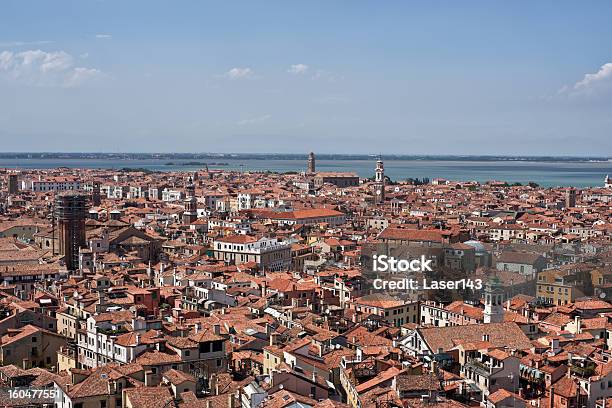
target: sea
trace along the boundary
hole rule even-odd
[[[409,179],[440,178],[456,181],[471,181],[484,182],[492,180],[526,184],[532,182],[545,187],[565,186],[584,187],[601,187],[607,174],[612,175],[612,161],[525,161],[503,160],[498,161],[442,160],[384,160],[385,173],[391,180],[398,181]],[[78,168],[103,169],[141,168],[153,171],[193,171],[203,169],[201,163],[208,162],[209,169],[220,170],[233,170],[247,172],[300,172],[306,170],[306,159],[233,159],[224,157],[217,160],[198,160],[198,165],[188,164],[194,160],[166,159],[129,159],[47,158],[0,158],[0,168],[21,169],[48,169],[61,167]],[[356,172],[360,177],[373,177],[375,167],[375,160],[316,160],[316,171]]]

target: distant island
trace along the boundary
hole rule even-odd
[[[226,166],[230,165],[228,163],[218,162],[208,162],[188,161],[186,162],[177,162],[179,163],[172,162],[168,162],[164,164],[167,166],[219,166]]]

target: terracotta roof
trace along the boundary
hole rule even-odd
[[[438,230],[424,230],[408,229],[392,227],[388,227],[378,235],[378,239],[402,240],[407,241],[418,241],[441,242],[443,241],[443,234]]]
[[[161,408],[165,408],[169,406],[168,404],[173,400],[173,396],[169,388],[170,387],[139,387],[135,388],[129,388],[125,390],[126,399],[130,401],[132,407]]]
[[[195,378],[191,375],[187,373],[175,369],[171,369],[163,373],[163,377],[165,377],[171,383],[176,385],[181,384],[188,381],[191,382],[195,382]]]
[[[416,329],[422,336],[426,343],[435,354],[439,349],[446,351],[451,349],[455,346],[462,343],[480,341],[486,337],[493,347],[506,347],[521,350],[530,349],[532,346],[530,341],[516,323],[503,322],[505,323],[497,323],[470,325],[423,328]]]
[[[353,303],[359,305],[363,305],[380,308],[387,308],[398,307],[407,303],[403,301],[398,299],[397,299],[392,296],[384,294],[376,294],[372,294],[360,297],[353,300]]]
[[[427,374],[413,375],[403,374],[396,377],[396,387],[399,392],[405,391],[411,392],[418,391],[440,391],[441,389],[440,382],[436,374],[431,373],[425,373]]]

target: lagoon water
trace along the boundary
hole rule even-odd
[[[607,174],[612,175],[612,161],[602,162],[571,162],[567,161],[551,162],[519,161],[471,161],[433,160],[385,160],[385,174],[393,180],[402,180],[408,178],[445,178],[450,180],[473,181],[483,182],[491,180],[526,183],[531,181],[547,187],[558,186],[593,187],[602,186],[604,178]],[[117,159],[0,159],[0,168],[44,169],[61,167],[118,169],[123,168],[143,168],[155,171],[195,171],[202,166],[180,165],[191,160],[172,160],[173,165],[167,165],[168,159],[121,160]],[[208,162],[227,163],[223,166],[209,165],[209,169],[225,169],[249,171],[270,171],[274,172],[305,171],[307,161],[296,159],[231,159],[224,157]],[[348,171],[357,173],[361,177],[373,177],[375,164],[374,160],[316,160],[317,171]],[[203,163],[207,160],[197,160]]]

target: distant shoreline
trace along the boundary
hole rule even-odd
[[[218,162],[203,162],[193,161],[190,161],[186,162],[168,162],[163,165],[168,166],[226,166],[230,165],[228,163]]]
[[[307,160],[307,154],[279,154],[275,153],[263,154],[204,153],[59,153],[55,152],[41,153],[34,153],[21,152],[17,153],[0,153],[0,159],[37,160],[152,160],[165,161],[174,165],[190,165],[197,163],[203,165],[228,165],[224,162],[200,162],[200,160],[220,159],[243,160]],[[612,162],[612,158],[600,156],[528,156],[524,155],[516,156],[488,155],[380,155],[386,161],[453,161],[476,162],[559,162],[598,163]],[[375,160],[378,155],[348,154],[316,154],[316,158],[320,160]],[[173,162],[177,160],[189,160],[189,162]]]

